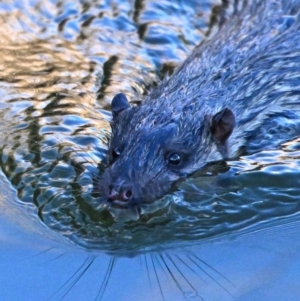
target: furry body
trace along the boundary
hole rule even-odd
[[[131,206],[152,201],[163,196],[175,181],[204,167],[207,163],[237,157],[241,154],[276,148],[281,143],[300,135],[300,1],[272,1],[268,0],[262,1],[255,0],[246,2],[224,23],[216,34],[197,47],[183,64],[171,77],[150,93],[140,106],[131,107],[123,94],[116,97],[112,104],[113,119],[112,124],[112,137],[109,153],[109,165],[97,184],[98,189],[107,196],[110,201],[120,206]]]

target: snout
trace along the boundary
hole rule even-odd
[[[107,201],[114,205],[116,205],[122,207],[127,207],[133,204],[132,203],[132,202],[134,194],[132,186],[125,183],[120,184],[122,185],[110,184],[109,187],[109,191],[107,199]]]
[[[123,207],[128,207],[128,206],[131,202],[133,195],[133,188],[127,185],[122,185],[119,187],[118,187],[115,185],[110,184],[112,185],[109,185],[109,193],[107,199],[107,201],[113,204],[120,205]]]

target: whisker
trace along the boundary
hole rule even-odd
[[[194,254],[190,255],[194,257],[205,265],[218,274],[223,278],[229,283],[236,288],[237,288],[231,281],[217,270],[210,265],[206,262],[197,256],[197,255]]]
[[[69,286],[69,287],[67,290],[60,299],[61,300],[65,297],[82,277],[93,263],[95,259],[95,257],[92,258],[88,257],[85,260],[70,278],[55,292],[50,296],[48,300],[50,300],[51,299],[66,287]],[[73,280],[74,278],[74,282]],[[69,284],[70,282],[70,286]]]
[[[47,262],[47,263],[51,262],[55,260],[57,260],[62,257],[66,255],[68,253],[63,253],[59,255],[58,255],[52,259],[51,259],[45,262]]]
[[[197,288],[196,290],[195,288],[191,283],[186,277],[175,263],[171,256],[169,255],[171,254],[166,254],[167,257],[172,263],[176,269],[185,280],[188,284],[194,291],[198,296]]]
[[[196,261],[191,258],[192,256],[194,257],[201,262],[206,265],[206,263],[193,254],[189,256],[189,259],[201,270],[211,279],[220,287],[225,291],[231,296],[235,299],[237,299],[231,294],[232,293],[228,290],[218,281],[200,266]],[[226,278],[224,277],[220,274],[225,280]],[[208,267],[210,266],[208,265],[207,265]],[[212,270],[216,271],[213,269],[212,269]],[[217,273],[219,274],[218,271]],[[230,281],[229,283],[231,283]]]
[[[112,256],[110,260],[103,280],[100,288],[97,295],[96,300],[101,300],[104,294],[110,278],[114,267],[116,263],[116,259],[113,257]]]
[[[192,265],[188,265],[184,260],[181,260],[183,259],[179,257],[177,253],[175,256],[176,256],[178,260],[179,260],[190,270],[204,282],[207,283],[207,281],[200,276],[191,266]]]
[[[152,285],[150,276],[150,272],[148,264],[147,257],[145,254],[143,257],[145,262],[147,273],[147,275],[151,291],[152,291]]]
[[[161,253],[160,256],[160,257],[162,261],[164,264],[164,265],[168,271],[169,274],[179,290],[182,292],[180,293],[184,293],[184,292],[178,281],[172,272],[170,268],[165,260],[162,255]]]
[[[164,267],[165,267],[165,264],[163,260],[160,261],[158,257],[159,256],[160,257],[163,255],[159,254],[158,255],[158,256],[155,256],[157,262],[161,269],[164,273],[166,277],[166,278],[169,282],[170,284],[169,278],[167,272]],[[161,264],[163,263],[164,265]]]
[[[159,288],[161,295],[163,300],[165,300],[161,285],[158,275],[157,271],[153,258],[153,254],[150,254],[151,259],[153,268],[155,273],[155,275]]]

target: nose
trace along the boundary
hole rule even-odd
[[[121,185],[119,188],[115,185],[109,185],[109,189],[108,200],[109,202],[120,201],[126,203],[128,203],[131,199],[133,195],[132,187]]]

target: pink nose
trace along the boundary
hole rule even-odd
[[[112,201],[110,202],[117,200],[121,201],[126,202],[132,197],[132,193],[133,194],[131,189],[121,189],[120,192],[118,192],[113,188],[115,187],[110,187],[110,191],[108,197],[108,201]]]

